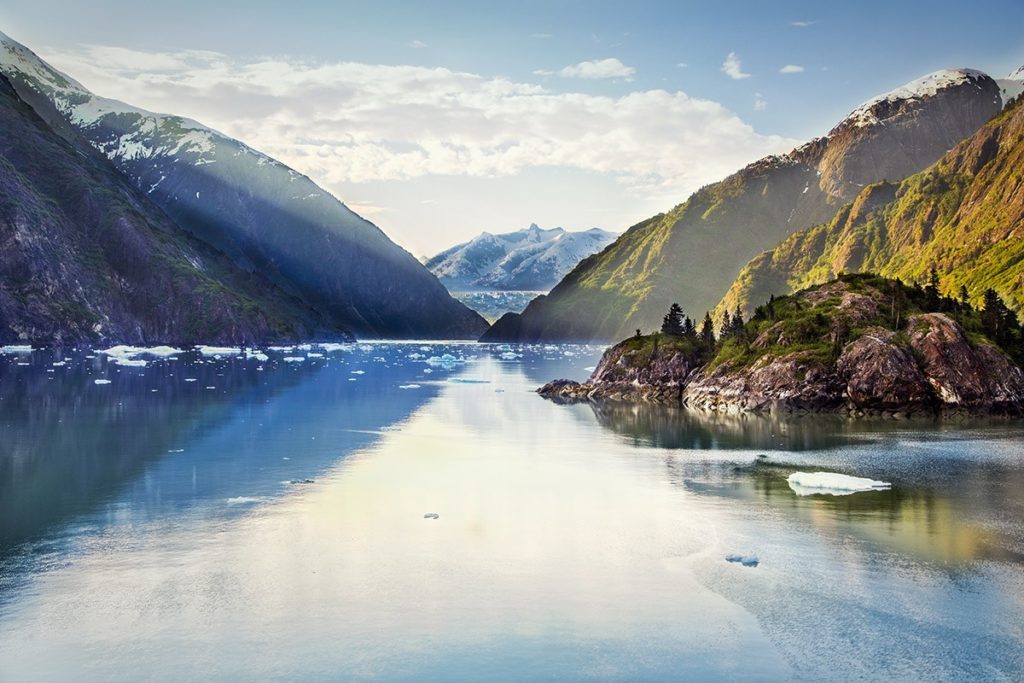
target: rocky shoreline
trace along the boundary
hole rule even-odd
[[[612,401],[666,404],[715,413],[826,413],[897,418],[930,415],[1024,415],[1024,372],[1002,350],[982,339],[972,338],[952,316],[937,312],[910,315],[897,331],[869,325],[843,346],[834,359],[805,349],[779,353],[782,325],[771,325],[749,345],[753,348],[772,349],[748,363],[696,364],[688,354],[667,344],[642,347],[636,338],[608,348],[591,377],[584,383],[556,379],[537,390],[542,396],[561,401]],[[835,287],[822,293],[831,296],[841,295],[833,325],[847,325],[856,320],[870,321],[877,307],[876,299]]]

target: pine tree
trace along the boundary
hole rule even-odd
[[[732,327],[731,315],[727,308],[723,312],[720,327],[720,337],[724,339],[730,336]]]
[[[682,336],[684,332],[683,323],[684,314],[681,306],[677,303],[673,303],[664,317],[661,328],[663,334],[674,336]]]
[[[930,269],[928,282],[924,289],[927,299],[927,306],[929,311],[932,312],[940,310],[941,304],[941,298],[939,286],[939,276],[936,268],[933,264]]]
[[[685,338],[694,339],[696,338],[696,329],[693,320],[689,316],[685,316],[683,323],[683,334],[682,334]]]
[[[730,321],[730,334],[734,336],[742,334],[744,330],[744,323],[742,314],[739,308],[737,308]]]
[[[959,291],[959,300],[962,306],[966,308],[970,306],[970,299],[969,292],[966,286],[962,284]]]
[[[998,344],[1003,346],[1012,341],[1012,333],[1017,325],[1016,317],[993,289],[988,288],[983,295],[983,305],[981,313],[981,322],[986,335]]]
[[[705,347],[709,349],[713,348],[715,344],[714,326],[709,312],[706,313],[702,323],[700,331],[700,338]]]

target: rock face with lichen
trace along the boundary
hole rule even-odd
[[[697,343],[656,335],[627,340],[609,349],[586,384],[559,379],[539,389],[540,394],[564,400],[593,400],[604,399],[664,403],[717,412],[832,412],[897,416],[943,412],[986,413],[1021,413],[1024,408],[1024,374],[1007,353],[976,331],[978,314],[967,306],[950,312],[920,311],[924,293],[891,280],[862,275],[846,277],[773,302],[773,309],[748,322],[741,339],[728,339],[713,349],[701,349]]]

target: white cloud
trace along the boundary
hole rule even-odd
[[[738,56],[735,52],[730,52],[721,66],[721,71],[731,78],[737,80],[745,79],[750,77],[750,73],[744,73],[742,70],[741,62]]]
[[[623,64],[618,58],[606,58],[606,59],[586,61],[565,67],[558,71],[558,75],[567,78],[596,79],[621,78],[630,79],[635,73],[635,68]]]
[[[754,100],[753,109],[756,111],[764,111],[767,107],[767,102],[763,97],[761,93],[755,93]]]
[[[194,118],[285,162],[341,196],[340,188],[356,183],[435,177],[501,177],[541,168],[575,169],[615,177],[633,197],[670,196],[680,200],[699,186],[718,179],[758,157],[792,148],[796,141],[758,134],[749,124],[717,102],[663,90],[642,90],[615,97],[552,90],[543,86],[441,68],[380,65],[351,62],[316,63],[280,57],[238,62],[215,53],[138,53],[123,51],[112,61],[110,48],[86,46],[69,52],[46,54],[49,61],[99,94],[118,98],[155,111],[171,112]]]
[[[818,22],[812,21],[807,21],[795,21],[791,22],[791,25],[798,28],[804,28],[809,27],[813,25]]]
[[[784,65],[779,71],[780,74],[795,74],[804,72],[806,70],[803,66],[791,64]]]
[[[686,68],[690,65],[689,64],[684,62],[680,62],[676,64],[677,69],[678,68]]]
[[[428,44],[420,40],[416,39],[409,42],[408,46],[415,49],[420,49],[428,47]]]

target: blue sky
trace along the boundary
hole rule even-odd
[[[860,102],[939,68],[971,66],[1001,78],[1024,63],[1024,2],[619,2],[414,3],[216,2],[133,3],[98,0],[89,3],[6,0],[0,11],[0,28],[98,92],[154,109],[189,115],[239,137],[299,168],[368,216],[414,253],[425,254],[483,230],[512,230],[532,222],[581,229],[595,225],[618,230],[684,200],[691,191],[764,154],[823,133]],[[423,98],[405,96],[426,82]],[[731,75],[722,69],[731,54]]]

